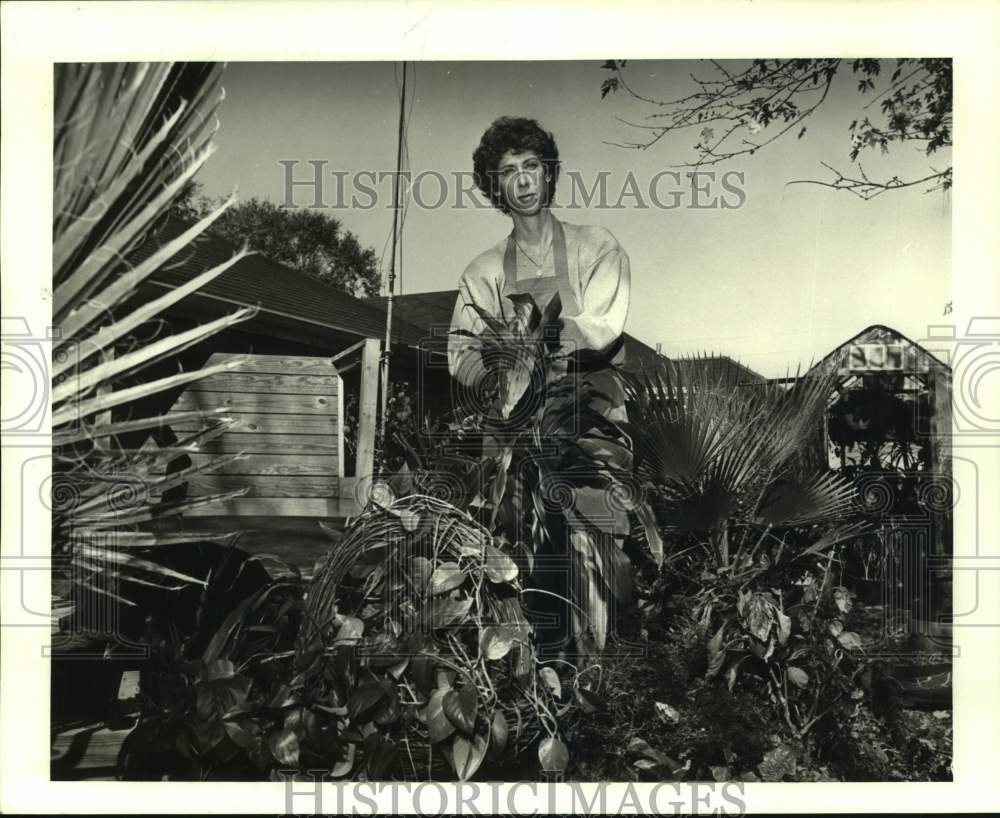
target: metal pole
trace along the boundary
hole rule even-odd
[[[398,233],[398,224],[400,204],[400,181],[406,90],[406,61],[402,65],[402,75],[397,145],[397,162],[393,188],[394,204],[391,258],[386,290],[387,304],[386,333],[382,361],[381,406],[379,425],[379,435],[384,452],[389,376],[389,365],[391,350],[391,333],[393,302],[393,293],[396,274],[396,256]]]

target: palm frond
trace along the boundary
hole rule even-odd
[[[828,473],[819,473],[806,477],[777,481],[767,486],[762,494],[755,512],[756,521],[771,525],[799,525],[821,519],[830,521],[854,511],[856,490],[853,484],[842,477]]]
[[[58,329],[54,355],[53,416],[54,476],[71,501],[53,505],[54,547],[70,554],[72,562],[110,579],[162,586],[164,581],[191,582],[195,579],[121,549],[144,547],[182,536],[135,530],[159,520],[246,493],[246,489],[190,500],[163,502],[164,492],[243,455],[209,458],[169,475],[165,466],[181,454],[189,454],[233,423],[225,419],[165,450],[146,443],[137,449],[123,446],[119,439],[181,420],[213,418],[214,412],[183,412],[136,418],[115,418],[137,402],[237,365],[238,361],[143,381],[144,370],[254,315],[254,308],[239,310],[191,329],[144,340],[133,337],[137,331],[238,262],[243,252],[157,299],[134,298],[140,285],[205,231],[231,202],[227,202],[141,262],[131,266],[125,258],[156,229],[158,222],[212,154],[217,107],[221,99],[222,65],[194,64],[57,64],[55,74],[53,257],[53,316]],[[125,597],[82,579],[80,585],[125,603]]]

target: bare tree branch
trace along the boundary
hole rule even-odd
[[[619,90],[639,101],[655,107],[643,123],[616,117],[619,122],[649,134],[647,139],[604,143],[644,151],[674,133],[701,127],[700,137],[694,146],[695,156],[669,167],[692,168],[715,165],[745,155],[752,155],[798,127],[798,139],[806,133],[808,120],[827,100],[836,75],[844,73],[844,59],[798,59],[794,60],[755,60],[738,72],[715,60],[705,61],[715,73],[703,79],[692,73],[689,77],[696,87],[691,93],[667,100],[658,100],[635,89],[625,78],[625,61],[607,61],[603,67],[614,74],[602,84],[602,96]],[[867,117],[850,123],[849,159],[855,163],[862,152],[874,148],[886,155],[894,143],[921,142],[927,155],[951,145],[952,125],[951,61],[947,59],[904,59],[899,59],[886,88],[873,96],[861,109],[868,110],[878,101],[886,123],[877,125]],[[883,182],[872,181],[859,165],[856,179],[825,166],[834,173],[834,181],[798,180],[793,183],[811,183],[851,192],[866,199],[893,190],[933,182],[932,191],[951,187],[951,167],[908,182],[895,177]],[[861,96],[874,91],[885,60],[859,59],[849,63]],[[773,127],[769,134],[756,139],[756,135]]]

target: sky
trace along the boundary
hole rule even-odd
[[[727,354],[767,377],[778,377],[817,360],[870,324],[886,324],[917,341],[942,317],[951,297],[951,200],[945,192],[925,193],[921,187],[888,193],[870,201],[815,185],[788,185],[795,179],[830,179],[821,162],[849,171],[849,121],[868,114],[849,71],[837,79],[825,104],[809,120],[801,140],[793,132],[758,152],[716,167],[706,195],[693,196],[688,183],[663,175],[656,190],[663,205],[681,196],[680,207],[658,208],[649,196],[650,181],[692,157],[696,130],[672,135],[643,151],[613,145],[648,134],[621,121],[642,122],[655,108],[618,93],[601,98],[600,85],[608,74],[597,61],[408,63],[406,144],[411,174],[425,174],[409,200],[402,236],[402,293],[453,289],[470,259],[508,234],[511,222],[473,194],[460,195],[454,174],[471,173],[472,153],[489,123],[499,115],[533,116],[555,136],[563,164],[554,213],[565,222],[606,226],[625,249],[631,261],[632,297],[626,331],[670,356],[710,353]],[[391,180],[360,182],[377,190],[375,204],[353,181],[360,172],[395,170],[401,63],[361,63],[229,63],[224,78],[226,97],[219,110],[218,150],[197,178],[209,197],[238,190],[240,195],[285,202],[286,170],[281,161],[294,161],[294,179],[313,179],[311,160],[324,163],[323,205],[388,265],[387,243],[392,227]],[[689,61],[628,61],[626,77],[636,91],[655,100],[682,96],[695,88],[690,75],[704,76],[709,66]],[[863,158],[865,170],[876,177],[919,178],[951,161],[947,153],[927,159],[917,147],[896,145],[888,156]],[[570,171],[589,187],[605,173],[610,207],[574,201]],[[316,203],[312,189],[294,188],[294,203],[304,207]],[[448,179],[448,204],[434,207],[442,193],[438,178]],[[634,177],[642,200],[620,194]],[[740,207],[693,208],[712,199]],[[741,187],[744,197],[720,187],[727,171],[729,187]],[[346,173],[339,197],[334,172]]]

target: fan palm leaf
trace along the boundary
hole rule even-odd
[[[833,385],[833,373],[800,377],[787,389],[772,383],[741,384],[733,377],[715,372],[708,356],[694,359],[687,367],[670,364],[629,377],[630,418],[645,431],[637,450],[637,474],[657,491],[659,516],[664,527],[707,534],[715,544],[725,543],[727,529],[736,515],[746,515],[760,525],[799,525],[831,521],[845,516],[852,509],[853,489],[848,483],[825,473],[799,474],[793,460],[813,442]]]
[[[162,493],[242,455],[201,459],[190,467],[168,474],[169,461],[191,452],[232,424],[223,421],[167,450],[121,443],[128,434],[150,432],[175,420],[212,417],[214,412],[160,414],[149,417],[120,417],[137,402],[234,366],[238,360],[197,371],[144,380],[138,373],[254,315],[254,309],[244,309],[181,332],[170,332],[150,340],[135,339],[135,332],[233,266],[243,253],[154,300],[137,291],[143,282],[201,235],[233,200],[228,201],[136,266],[127,262],[132,251],[147,238],[214,151],[211,140],[217,125],[216,110],[221,98],[222,65],[122,63],[57,65],[55,75],[53,253],[53,317],[56,327],[53,363],[53,477],[70,501],[53,503],[53,547],[86,571],[72,573],[79,585],[124,601],[125,596],[95,586],[90,579],[97,574],[143,584],[192,579],[140,555],[119,550],[181,540],[137,527],[246,492],[242,490],[191,500],[162,502]]]

